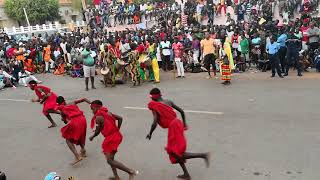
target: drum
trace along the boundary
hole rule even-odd
[[[103,68],[100,70],[101,75],[107,75],[109,73],[110,69],[107,67]]]
[[[124,66],[126,64],[125,61],[122,60],[118,58],[117,61],[118,64]]]
[[[142,54],[141,56],[140,54],[139,61],[140,63],[144,63],[145,65],[145,66],[149,67],[147,66],[151,66],[151,58],[148,56],[144,54]]]

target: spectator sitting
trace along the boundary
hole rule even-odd
[[[37,82],[38,84],[41,83],[43,83],[37,79],[37,78],[32,75],[31,74],[29,71],[22,69],[20,73],[19,71],[19,85],[21,85],[27,87],[29,82],[29,81],[33,80]]]
[[[32,59],[31,58],[27,58],[24,62],[23,60],[24,69],[31,73],[35,73],[36,71],[36,66],[34,64]]]
[[[54,75],[63,75],[65,71],[65,67],[64,60],[61,56],[59,56],[57,62],[56,68],[54,72]]]
[[[5,87],[11,87],[15,89],[16,88],[13,83],[13,82],[15,79],[14,77],[9,74],[5,71],[4,70],[2,66],[0,66],[0,89],[3,89]]]
[[[74,65],[72,66],[71,75],[73,78],[79,77],[82,78],[83,76],[83,68],[81,64],[80,65],[79,61],[75,60],[77,61],[74,61]]]

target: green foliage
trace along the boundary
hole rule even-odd
[[[82,4],[82,0],[72,0],[72,7],[77,10],[82,10],[83,5]],[[91,5],[89,6],[93,5],[93,1],[91,0],[86,0],[84,1],[87,6],[88,6]]]
[[[4,6],[6,14],[10,17],[20,22],[25,21],[26,21],[24,14],[23,8],[25,8],[30,22],[32,24],[39,23],[43,23],[46,21],[51,21],[55,20],[59,18],[59,5],[58,0],[6,0]]]
[[[137,4],[145,3],[150,2],[159,2],[172,3],[176,1],[173,0],[134,0],[133,2]]]

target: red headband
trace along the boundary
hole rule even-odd
[[[37,84],[29,84],[29,87],[33,87],[37,86]]]
[[[90,107],[93,108],[101,108],[102,106],[103,105],[95,104],[91,104]]]
[[[153,99],[157,99],[161,97],[162,96],[160,92],[159,94],[150,94],[150,97]]]

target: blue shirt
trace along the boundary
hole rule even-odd
[[[266,47],[266,48],[268,52],[268,54],[273,55],[277,53],[279,51],[280,47],[278,43],[276,42],[272,43],[273,44],[269,43],[268,43]]]
[[[278,43],[280,47],[286,47],[286,43],[285,45],[287,39],[287,35],[286,34],[282,34],[278,37],[277,42]]]

